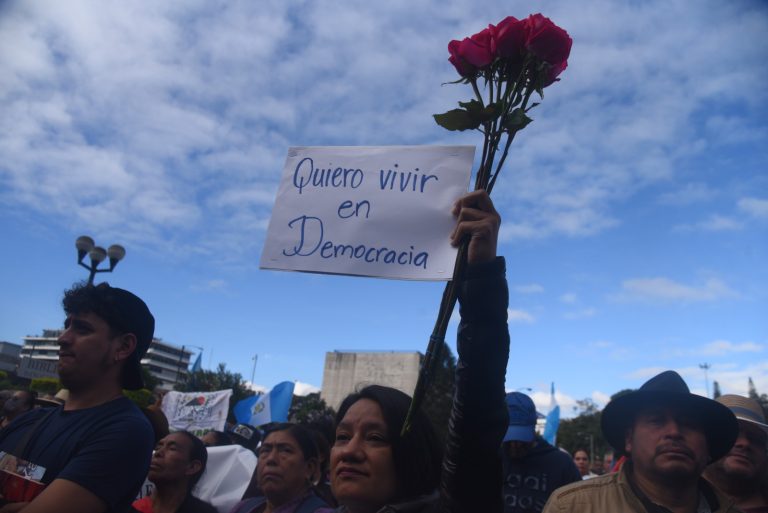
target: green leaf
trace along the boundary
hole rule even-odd
[[[532,118],[528,117],[522,108],[516,108],[506,116],[503,123],[503,127],[507,129],[511,132],[515,132],[521,130],[533,121]]]
[[[480,126],[481,122],[477,120],[474,120],[468,111],[463,109],[454,109],[442,114],[435,114],[434,117],[436,122],[443,128],[453,131],[461,131],[475,129]]]

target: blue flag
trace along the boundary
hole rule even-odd
[[[193,365],[191,370],[193,374],[194,373],[197,372],[201,370],[201,358],[202,352],[200,352],[197,356],[197,357]]]
[[[555,398],[554,381],[551,386],[551,401],[550,410],[546,417],[546,421],[544,431],[542,437],[549,443],[554,446],[556,445],[557,432],[559,427],[560,413],[560,408]]]
[[[286,422],[288,417],[288,412],[292,402],[294,387],[294,382],[286,381],[278,384],[269,392],[260,396],[253,396],[242,400],[237,403],[233,410],[236,418],[239,423],[246,424],[257,427],[272,422]]]

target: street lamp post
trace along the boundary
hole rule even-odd
[[[95,245],[94,240],[88,236],[77,237],[76,246],[78,253],[78,264],[89,271],[88,285],[93,285],[95,274],[101,272],[112,272],[118,262],[124,258],[126,252],[124,247],[117,245],[112,245],[107,249]],[[98,269],[99,264],[107,258],[109,258],[109,269]],[[83,261],[87,253],[90,259],[90,265],[86,265]]]

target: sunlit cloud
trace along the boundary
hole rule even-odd
[[[702,285],[696,286],[688,285],[663,277],[639,278],[626,280],[622,283],[621,292],[614,298],[624,301],[675,302],[689,302],[712,301],[737,297],[737,293],[720,280],[713,278],[706,280]]]
[[[535,322],[535,317],[530,313],[524,310],[508,309],[507,311],[509,323],[516,323],[531,324]]]

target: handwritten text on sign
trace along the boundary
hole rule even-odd
[[[450,212],[453,202],[466,193],[474,154],[473,146],[395,146],[389,147],[294,147],[289,150],[260,262],[262,268],[420,280],[449,280],[452,274],[456,251],[449,243],[449,236],[455,224]]]

